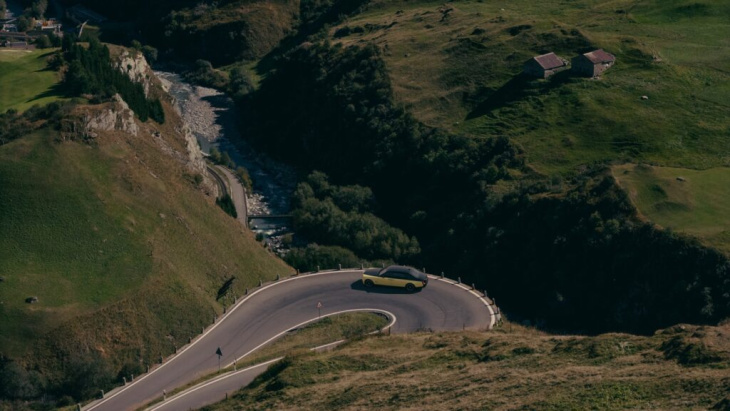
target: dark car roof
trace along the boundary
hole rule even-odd
[[[392,271],[396,271],[407,272],[411,274],[418,279],[422,280],[426,280],[428,278],[426,274],[412,267],[396,265],[392,265],[387,267],[380,272]]]

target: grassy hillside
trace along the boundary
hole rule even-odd
[[[421,410],[470,409],[705,409],[728,402],[728,369],[730,365],[729,326],[718,327],[677,326],[660,332],[650,338],[621,334],[608,334],[596,337],[554,336],[516,326],[485,333],[426,333],[403,336],[383,336],[350,343],[334,352],[322,354],[301,354],[287,358],[228,400],[204,409],[210,410],[265,409],[417,409]]]
[[[59,76],[57,72],[47,69],[47,58],[54,52],[50,50],[39,50],[31,51],[0,48],[0,84],[2,84],[2,93],[0,93],[0,114],[9,109],[22,111],[35,104],[42,105],[61,99],[61,94],[55,87],[59,81]]]
[[[629,194],[633,202],[644,217],[666,228],[696,236],[730,254],[730,168],[716,168],[705,170],[696,170],[666,167],[653,167],[645,165],[623,165],[613,167],[614,176]]]
[[[99,357],[108,365],[107,374],[113,378],[121,366],[138,370],[187,342],[189,336],[198,334],[229,299],[215,300],[219,289],[232,275],[237,278],[231,290],[241,296],[244,288],[291,269],[262,248],[250,233],[237,224],[195,186],[189,172],[177,159],[187,157],[180,121],[168,106],[165,126],[149,122],[142,125],[138,137],[122,132],[104,132],[89,143],[60,141],[58,133],[47,128],[0,147],[0,272],[4,280],[0,284],[0,352],[41,371],[49,390],[58,386],[61,377],[48,370],[70,372],[89,358]],[[25,303],[26,297],[38,297],[36,304]]]
[[[415,2],[375,0],[365,12],[330,30],[334,38],[347,44],[375,43],[382,49],[399,100],[409,106],[417,117],[429,124],[473,135],[507,135],[525,148],[530,165],[545,175],[573,173],[578,166],[599,161],[642,161],[693,168],[705,168],[728,165],[730,121],[730,73],[726,70],[730,62],[730,6],[722,0],[689,1],[623,0],[610,2],[590,0],[570,2],[495,1]],[[599,80],[581,79],[562,74],[548,81],[534,81],[520,76],[523,62],[537,54],[553,51],[567,59],[599,46],[617,55],[617,64]]]
[[[158,0],[150,1],[132,0],[121,3],[102,0],[67,0],[68,5],[81,3],[106,16],[110,20],[100,25],[99,33],[103,41],[128,45],[134,39],[149,43],[161,49],[167,57],[193,61],[200,59],[211,61],[216,65],[232,63],[242,59],[249,60],[260,58],[270,51],[294,28],[298,15],[300,2],[296,0],[263,1],[259,0],[225,0],[213,2],[206,2],[187,0]]]

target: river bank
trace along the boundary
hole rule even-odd
[[[290,214],[290,197],[297,183],[296,173],[292,168],[271,159],[265,155],[258,152],[243,139],[238,128],[234,102],[228,96],[214,89],[192,85],[186,82],[179,74],[166,71],[154,71],[175,101],[176,108],[193,132],[203,152],[207,155],[213,147],[227,153],[236,165],[246,168],[253,182],[253,190],[246,195],[246,205],[249,215],[264,216]],[[284,220],[253,220],[249,227],[275,251],[279,253],[283,252],[282,237],[291,231]]]

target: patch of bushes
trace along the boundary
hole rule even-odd
[[[707,347],[704,343],[698,340],[694,341],[682,336],[675,336],[662,344],[660,348],[666,359],[675,359],[679,364],[687,366],[707,364],[721,361],[722,357],[716,352]]]
[[[337,268],[339,263],[344,267],[359,267],[363,261],[350,250],[337,246],[321,246],[317,244],[310,244],[303,248],[294,248],[288,251],[284,258],[286,263],[302,272],[313,272],[319,269],[324,269]]]
[[[191,70],[185,72],[184,75],[186,81],[203,86],[219,89],[225,89],[228,84],[228,76],[222,72],[213,68],[212,64],[209,61],[198,59]]]
[[[60,127],[61,121],[72,109],[75,104],[74,102],[60,102],[56,101],[43,106],[35,105],[22,113],[12,109],[0,114],[0,145],[6,144],[45,126],[50,126],[56,129]]]
[[[222,197],[217,199],[216,200],[216,204],[225,212],[234,218],[237,218],[237,212],[234,204],[230,196],[227,194]]]

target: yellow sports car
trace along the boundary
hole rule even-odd
[[[381,269],[375,268],[367,269],[363,274],[362,281],[365,287],[371,287],[378,285],[398,287],[402,287],[411,292],[419,288],[424,288],[428,283],[428,276],[424,273],[412,267],[392,265]]]

